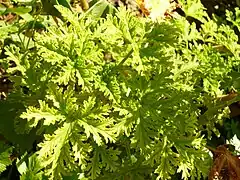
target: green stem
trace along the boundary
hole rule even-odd
[[[33,33],[32,36],[34,36],[35,32],[35,29],[34,29],[36,22],[36,18],[33,23],[31,28],[28,30],[31,31],[32,29]],[[28,41],[27,42],[26,48],[24,49],[28,50],[29,48],[30,41],[33,37],[29,37]]]
[[[129,52],[124,58],[118,65],[118,67],[122,66],[131,55],[133,53],[133,49],[132,48]]]

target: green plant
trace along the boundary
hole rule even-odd
[[[10,159],[9,158],[10,155],[12,150],[12,147],[10,147],[1,142],[0,145],[0,153],[1,151],[0,158],[0,173],[2,173],[6,168],[6,167],[12,163]]]
[[[99,179],[168,179],[177,173],[181,173],[182,179],[200,179],[207,176],[211,162],[208,150],[205,148],[206,138],[202,133],[206,130],[210,138],[212,131],[217,134],[216,123],[222,123],[223,119],[228,113],[228,105],[239,100],[239,95],[226,103],[217,98],[223,94],[227,83],[230,88],[234,83],[229,83],[233,74],[239,66],[239,45],[235,42],[239,39],[228,25],[217,25],[215,21],[208,18],[200,3],[196,0],[197,8],[193,12],[189,3],[184,5],[184,10],[204,24],[198,32],[195,23],[191,24],[183,17],[155,22],[145,18],[136,17],[121,6],[114,14],[107,14],[105,18],[101,18],[103,10],[98,13],[86,13],[79,16],[61,6],[55,7],[69,23],[60,22],[57,26],[46,27],[46,31],[37,33],[33,37],[35,49],[22,52],[23,47],[12,44],[5,49],[6,58],[0,60],[14,84],[12,91],[8,96],[6,102],[19,102],[27,109],[18,109],[15,121],[15,128],[18,133],[36,132],[39,137],[36,155],[30,157],[28,162],[37,162],[36,169],[32,166],[28,167],[42,176],[42,172],[50,179],[60,179],[67,176]],[[21,174],[32,173],[24,168]],[[16,66],[9,66],[13,61]]]

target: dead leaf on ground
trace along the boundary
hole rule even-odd
[[[212,148],[208,148],[212,151],[213,155],[213,164],[209,174],[208,180],[240,180],[240,160],[239,156],[234,156],[229,150],[229,145],[228,145],[224,144],[226,145],[222,145],[218,146],[214,151]]]

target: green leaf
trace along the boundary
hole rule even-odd
[[[205,21],[204,17],[208,17],[207,12],[206,14],[205,8],[201,2],[200,0],[188,0],[186,1],[180,0],[181,3],[183,7],[182,7],[187,16],[193,17],[201,21],[201,22],[205,22]]]
[[[33,21],[34,19],[32,15],[28,13],[25,13],[20,15],[25,21],[30,22],[28,21]]]
[[[78,119],[77,121],[79,125],[83,127],[87,137],[88,138],[92,135],[95,142],[100,146],[102,143],[102,137],[104,138],[106,143],[111,142],[115,142],[114,130],[111,127],[113,122],[111,119],[107,118],[106,117],[104,121],[102,120],[104,116],[108,115],[108,107],[110,106],[104,106],[99,108],[99,109],[94,107],[95,105],[95,98],[89,97],[89,99],[88,100],[83,102],[82,117],[82,119]],[[96,113],[93,112],[95,111]]]
[[[32,11],[32,7],[28,6],[30,7],[21,7],[11,8],[7,8],[7,11],[6,9],[5,14],[8,13],[14,13],[18,15],[20,15],[28,13],[31,11]]]
[[[0,39],[3,40],[9,36],[9,34],[13,33],[12,34],[17,32],[18,30],[19,29],[15,26],[11,25],[7,25],[3,22],[0,22]],[[2,59],[0,60],[1,62],[2,60]]]
[[[43,171],[40,170],[44,167],[42,167],[41,168],[40,163],[37,158],[36,154],[34,154],[29,157],[26,158],[28,158],[27,161],[22,161],[22,159],[18,161],[17,162],[17,166],[19,173],[20,171],[21,176],[21,180],[28,180],[32,179],[41,180],[43,179]],[[24,157],[21,158],[25,159]]]
[[[11,165],[12,162],[9,157],[10,157],[10,156],[12,152],[12,147],[8,147],[8,146],[3,144],[3,142],[0,142],[0,174],[4,171],[5,171],[8,165]]]
[[[38,160],[40,161],[40,165],[43,167],[50,167],[47,171],[47,175],[50,176],[50,179],[60,178],[65,171],[66,174],[66,171],[64,165],[64,161],[70,162],[69,161],[71,158],[70,151],[69,153],[70,148],[68,144],[69,138],[73,124],[68,123],[64,123],[62,127],[56,130],[53,135],[45,135],[45,140],[44,142],[39,144],[40,149],[41,148],[38,152]]]
[[[0,4],[0,15],[4,14],[7,9],[4,5]]]
[[[100,158],[99,160],[100,156],[99,158],[100,154],[100,152],[98,148],[97,147],[93,153],[93,157],[91,159],[91,164],[88,165],[90,165],[89,168],[89,174],[91,178],[92,179],[96,179],[96,177],[100,174],[101,170],[101,167],[99,162]]]
[[[26,162],[22,162],[18,167],[18,170],[21,175],[25,174],[27,170],[27,167]]]
[[[92,6],[86,13],[86,15],[93,18],[94,19],[96,19],[102,17],[102,15],[104,14],[104,10],[105,12],[107,8],[111,8],[109,9],[110,13],[112,10],[110,10],[114,8],[113,7],[108,1],[104,0],[101,0],[99,1]]]
[[[16,118],[20,117],[19,116],[19,112],[20,112],[24,111],[24,107],[22,103],[18,102],[6,101],[0,101],[0,134],[3,134],[7,141],[8,141],[20,147],[21,152],[25,152],[27,150],[31,149],[33,143],[36,139],[35,131],[34,130],[30,132],[28,133],[30,134],[18,134],[16,131],[15,124]]]
[[[174,167],[176,164],[177,163],[175,158],[176,156],[176,154],[172,152],[172,151],[169,146],[170,146],[170,144],[168,145],[166,144],[168,140],[167,141],[167,137],[165,137],[163,141],[157,144],[156,145],[154,149],[153,147],[153,152],[151,153],[150,158],[149,160],[152,165],[156,160],[156,162],[158,165],[154,172],[158,174],[157,180],[158,179],[163,179],[161,178],[167,179],[171,177],[175,172],[175,167]]]
[[[43,125],[49,126],[50,124],[54,124],[57,122],[59,122],[65,119],[61,114],[59,114],[57,110],[53,108],[49,108],[47,104],[43,101],[39,101],[40,107],[40,108],[29,107],[27,110],[27,112],[22,113],[21,118],[26,119],[29,121],[28,125],[31,129],[32,128],[37,126],[39,121],[42,120],[43,120]]]

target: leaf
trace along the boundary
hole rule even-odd
[[[57,79],[53,82],[59,83],[61,86],[61,84],[66,85],[71,81],[75,81],[75,72],[76,72],[73,66],[72,66],[68,64],[66,64],[68,65],[62,68],[62,72],[60,72],[58,77],[55,78]],[[80,85],[84,85],[84,81],[80,83],[78,84]]]
[[[39,100],[40,108],[29,107],[27,110],[27,112],[24,112],[20,117],[24,119],[26,119],[30,122],[28,124],[30,128],[36,127],[39,121],[42,120],[43,120],[43,125],[45,125],[47,126],[51,124],[55,124],[55,123],[65,119],[65,117],[58,113],[58,111],[53,108],[49,108],[47,104],[43,101]]]
[[[12,147],[8,147],[1,142],[0,143],[0,174],[4,171],[5,171],[8,165],[11,165],[12,161],[10,160],[10,156],[12,152]]]
[[[71,7],[68,1],[66,0],[41,0],[43,8],[44,11],[49,15],[55,16],[61,19],[62,20],[64,20],[62,15],[61,14],[63,10],[61,10],[65,8],[64,12],[65,11],[67,11],[67,10],[71,11]]]
[[[27,167],[26,162],[21,163],[18,167],[18,172],[22,175],[26,173],[27,169]]]
[[[114,128],[118,135],[121,134],[122,134],[123,131],[128,138],[131,134],[131,133],[133,130],[136,119],[132,114],[127,111],[122,109],[123,110],[120,110],[119,114],[121,115],[125,115],[125,117],[119,119],[119,123],[117,123],[114,127]]]
[[[92,179],[96,179],[96,177],[100,174],[101,170],[100,168],[101,168],[99,161],[100,161],[100,157],[98,156],[100,156],[100,152],[98,148],[97,147],[93,153],[93,157],[91,159],[91,166],[89,166],[89,174],[91,178]]]
[[[14,72],[19,71],[24,75],[28,66],[29,66],[29,63],[23,60],[25,60],[25,55],[20,53],[20,48],[15,45],[11,44],[9,48],[6,48],[6,53],[5,53],[8,57],[7,61],[15,61],[13,62],[17,65],[16,66],[8,69],[8,71],[10,74]]]
[[[204,17],[207,17],[207,12],[206,14],[205,8],[202,4],[200,0],[188,0],[186,1],[180,0],[180,4],[181,4],[184,11],[187,17],[188,16],[193,17],[201,21],[202,22],[206,21],[205,20]]]
[[[25,13],[20,15],[24,20],[28,22],[33,21],[35,21],[32,15],[28,13]],[[33,28],[33,27],[34,26],[30,27]],[[37,23],[36,22],[36,24],[37,24]]]
[[[42,168],[44,168],[40,166],[40,162],[38,161],[37,156],[36,154],[32,154],[26,161],[22,160],[26,158],[24,156],[18,161],[17,162],[17,166],[18,170],[21,175],[21,180],[32,180],[30,179],[42,180],[43,176],[43,173]]]
[[[4,14],[7,9],[4,5],[0,4],[0,15]]]
[[[93,151],[94,153],[93,159],[92,157],[91,160],[91,165],[90,163],[87,169],[89,170],[89,175],[90,175],[92,179],[96,179],[101,171],[102,168],[106,169],[104,170],[109,170],[112,172],[116,171],[118,167],[118,163],[116,161],[118,160],[118,156],[120,153],[121,152],[111,149],[113,148],[107,149],[106,150],[106,146],[93,146],[95,147]]]
[[[48,4],[45,5],[48,6],[47,8],[50,10],[47,11],[51,12],[51,11],[55,13],[50,15],[56,16],[63,20],[64,17],[67,21],[68,21],[72,23],[75,23],[77,19],[75,14],[72,13],[71,6],[69,5],[67,5],[67,7],[60,4],[54,4],[53,7],[52,5],[52,4],[49,6]],[[47,0],[43,0],[41,1],[45,1]],[[51,5],[52,7],[50,9],[50,7]],[[66,0],[62,0],[64,1]]]
[[[8,35],[8,34],[17,32],[18,30],[19,29],[15,26],[11,25],[6,25],[5,23],[1,23],[0,21],[0,36],[1,34],[0,39],[4,40],[2,39],[5,39]]]
[[[100,123],[92,125],[84,122],[84,121],[79,120],[79,125],[83,127],[87,137],[91,137],[90,136],[91,133],[93,136],[94,141],[100,146],[102,143],[102,139],[100,135],[102,135],[106,142],[107,144],[110,140],[110,142],[114,142],[115,140],[113,135],[112,134],[111,130],[107,130],[109,129],[105,127],[109,124],[105,123],[106,124]]]
[[[5,14],[8,13],[14,13],[18,15],[20,15],[28,13],[33,10],[32,9],[31,7],[17,7],[15,8],[7,8],[5,12]]]
[[[65,169],[63,162],[67,160],[69,160],[67,162],[71,159],[69,149],[68,143],[71,132],[71,130],[73,126],[73,124],[68,123],[64,123],[62,127],[57,129],[54,133],[53,135],[45,135],[45,140],[44,142],[39,144],[40,149],[41,148],[38,152],[38,159],[40,162],[42,167],[51,167],[46,171],[49,173],[47,173],[50,177],[50,179],[53,179],[57,177],[59,178],[63,175],[61,174],[64,173]]]
[[[189,170],[193,169],[191,168],[191,164],[189,163],[185,163],[181,162],[179,166],[177,172],[179,172],[177,173],[182,172],[182,179],[183,179],[187,180],[190,174],[189,175]]]
[[[84,170],[87,168],[88,162],[86,162],[90,159],[89,154],[89,152],[92,152],[92,146],[88,143],[84,143],[87,141],[87,137],[79,134],[79,132],[77,128],[76,129],[76,130],[72,132],[72,134],[70,138],[70,140],[72,144],[72,149],[75,161],[76,162],[77,162],[81,169]]]
[[[72,110],[76,110],[77,107],[73,105],[76,103],[77,99],[78,98],[74,97],[75,93],[73,90],[73,89],[70,85],[66,91],[62,91],[64,90],[62,88],[58,88],[58,86],[54,84],[49,84],[49,95],[47,97],[48,99],[53,101],[53,105],[58,109],[61,111],[59,112],[64,112],[64,114],[69,111],[72,112]]]
[[[155,151],[153,151],[151,158],[150,158],[152,162],[152,158],[156,160],[158,164],[158,166],[155,170],[154,172],[158,174],[157,180],[158,179],[166,178],[166,179],[171,177],[170,175],[174,174],[175,172],[175,171],[174,167],[173,167],[176,162],[174,159],[175,154],[171,151],[169,147],[166,147],[165,141],[162,147],[162,148],[162,150],[161,147],[157,147],[161,149],[155,149],[157,150]],[[164,140],[166,141],[166,137]]]
[[[107,8],[113,8],[111,4],[107,1],[105,0],[101,0],[99,1],[93,5],[90,9],[89,8],[87,12],[86,10],[86,15],[93,18],[94,19],[96,19],[102,17],[102,16],[104,12]]]
[[[111,119],[107,118],[103,121],[104,116],[108,115],[108,106],[104,106],[99,108],[99,109],[94,106],[95,104],[95,98],[89,97],[88,100],[83,102],[83,108],[81,111],[82,115],[82,119],[78,119],[77,121],[80,126],[83,127],[84,131],[86,134],[87,138],[89,138],[91,134],[92,135],[95,142],[100,146],[102,143],[102,137],[104,138],[106,143],[111,142],[115,142],[115,138],[113,129],[111,128],[112,124],[113,123]]]
[[[17,117],[18,119],[19,117],[19,112],[21,112],[25,109],[23,104],[17,101],[17,102],[7,100],[5,101],[0,101],[0,134],[4,134],[4,136],[8,142],[12,143],[19,146],[21,152],[25,152],[26,150],[30,150],[32,147],[33,142],[37,139],[36,138],[35,130],[33,130],[28,133],[22,134],[25,129],[21,129],[21,134],[17,133],[15,125],[18,124],[15,122]]]

